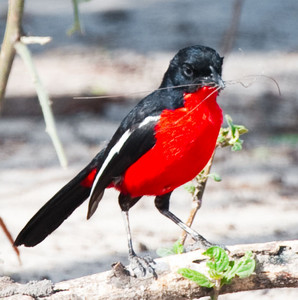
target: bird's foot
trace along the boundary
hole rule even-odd
[[[212,243],[207,240],[202,236],[198,234],[197,236],[193,237],[193,238],[195,241],[195,243],[188,246],[186,250],[188,251],[192,251],[200,249],[206,250],[211,247],[215,246],[223,248],[226,251],[230,252],[228,248],[224,245],[220,245]]]
[[[155,270],[152,265],[156,264],[154,260],[150,257],[148,256],[144,257],[140,257],[135,254],[131,254],[130,256],[129,254],[130,268],[130,272],[132,276],[137,277],[150,277],[150,273],[155,279],[157,279],[157,275]]]

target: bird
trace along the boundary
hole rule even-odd
[[[196,231],[188,226],[169,210],[170,197],[173,190],[191,180],[203,169],[210,159],[214,151],[221,125],[223,121],[222,110],[216,101],[220,92],[225,86],[222,76],[223,58],[212,48],[200,45],[195,45],[180,49],[170,62],[159,87],[141,100],[127,115],[122,121],[107,145],[92,159],[90,163],[52,197],[29,221],[16,238],[14,245],[32,247],[38,244],[62,224],[84,201],[89,200],[87,220],[93,215],[107,188],[114,188],[119,191],[118,202],[122,212],[127,235],[128,249],[128,256],[133,276],[139,275],[144,276],[151,273],[156,278],[153,259],[138,256],[134,250],[132,240],[129,219],[129,210],[144,196],[155,196],[154,203],[159,212],[171,220],[190,235],[200,248],[206,248],[213,245]]]

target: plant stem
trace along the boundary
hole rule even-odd
[[[77,32],[81,34],[83,33],[80,22],[79,11],[79,5],[78,0],[72,0],[74,12],[74,22],[72,27],[68,30],[67,34],[70,35],[75,34],[73,33]]]
[[[221,280],[215,280],[215,286],[214,286],[210,297],[211,299],[212,300],[218,300],[220,290],[221,284]]]
[[[7,15],[6,28],[3,41],[1,48],[0,59],[0,111],[2,106],[8,80],[12,65],[15,55],[15,50],[14,45],[16,41],[18,41],[21,35],[21,28],[22,18],[24,6],[24,0],[9,0],[8,13]]]
[[[49,135],[52,140],[54,146],[59,159],[60,163],[62,167],[67,167],[67,160],[61,143],[58,136],[52,111],[49,97],[44,87],[41,82],[31,56],[31,54],[28,48],[25,44],[21,42],[16,42],[15,47],[17,52],[21,57],[25,64],[32,78],[39,100],[41,106],[45,121],[46,125],[46,131]]]
[[[211,169],[215,153],[215,150],[213,154],[213,155],[204,169],[204,174],[205,176],[203,180],[199,180],[197,176],[195,179],[196,183],[195,184],[195,191],[193,195],[193,203],[192,201],[193,206],[191,210],[187,222],[186,220],[186,225],[190,227],[192,227],[191,226],[198,211],[201,208],[202,200],[205,188],[207,183],[208,177],[207,175],[209,174]],[[182,245],[184,245],[185,241],[187,237],[187,234],[184,230],[180,239]]]

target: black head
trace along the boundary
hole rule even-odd
[[[203,46],[197,45],[182,49],[177,53],[171,61],[168,69],[164,76],[163,80],[160,87],[165,87],[185,85],[191,85],[183,87],[183,91],[188,92],[193,92],[202,86],[214,86],[224,88],[224,84],[221,78],[222,71],[223,57],[220,57],[218,53],[214,49]]]

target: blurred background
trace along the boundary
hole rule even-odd
[[[220,174],[223,182],[217,183],[209,181],[204,196],[203,203],[193,227],[209,240],[225,245],[295,239],[298,235],[298,58],[298,2],[294,0],[283,1],[233,0],[220,1],[208,0],[177,0],[153,1],[114,0],[106,1],[92,0],[80,4],[80,19],[83,33],[67,34],[73,23],[74,15],[71,1],[49,1],[27,0],[25,4],[23,28],[27,35],[52,36],[52,41],[44,46],[30,46],[40,77],[51,97],[59,135],[66,152],[69,163],[67,170],[60,168],[57,156],[47,133],[34,87],[22,60],[17,56],[14,62],[0,119],[0,216],[15,237],[32,215],[60,188],[85,166],[109,139],[122,119],[139,100],[159,85],[170,60],[179,49],[191,45],[200,44],[212,47],[225,56],[223,78],[228,83],[218,101],[224,112],[232,117],[235,123],[244,125],[250,130],[244,137],[243,150],[237,153],[223,148],[217,151],[212,171]],[[4,234],[0,230],[0,275],[8,275],[21,282],[48,277],[55,282],[110,269],[112,263],[119,260],[127,264],[126,236],[115,191],[108,190],[93,218],[86,223],[87,203],[82,205],[60,228],[41,244],[31,249],[21,247],[21,267]],[[131,211],[131,224],[135,246],[138,252],[146,251],[155,256],[156,248],[169,246],[180,237],[180,230],[156,211],[152,198],[144,198]],[[181,219],[186,219],[191,206],[191,197],[182,186],[173,194],[171,208]],[[298,290],[283,290],[242,293],[243,299],[278,299],[286,295],[287,299],[297,299]],[[7,0],[0,0],[0,41],[4,34],[7,10]],[[74,99],[74,96],[118,95],[114,98],[98,99]],[[236,299],[236,295],[226,295],[221,299]]]

